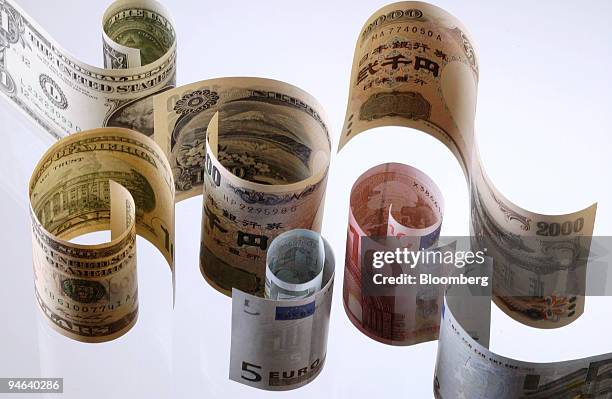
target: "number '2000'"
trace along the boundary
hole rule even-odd
[[[584,218],[581,217],[572,222],[573,221],[566,221],[562,223],[554,222],[550,223],[546,222],[538,222],[537,227],[538,229],[536,233],[538,235],[545,236],[549,236],[570,235],[574,233],[579,233],[584,227]]]

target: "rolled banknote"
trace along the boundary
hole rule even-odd
[[[165,92],[155,97],[155,139],[168,155],[174,174],[178,201],[204,192],[200,269],[205,279],[216,289],[228,295],[236,288],[251,294],[264,296],[266,251],[274,238],[285,231],[298,228],[320,231],[331,148],[327,125],[322,108],[314,98],[300,89],[279,81],[255,78],[220,78],[195,83]]]
[[[164,154],[152,140],[137,132],[121,128],[101,128],[71,135],[57,142],[48,150],[34,170],[29,184],[33,245],[33,259],[36,299],[47,320],[59,332],[71,338],[85,342],[98,342],[111,340],[127,332],[136,322],[138,307],[136,271],[136,234],[141,235],[157,247],[167,260],[174,278],[174,185],[170,167]],[[111,230],[111,242],[86,246],[68,241],[82,234],[107,229]]]
[[[508,315],[525,324],[541,328],[556,328],[570,323],[582,314],[584,302],[580,289],[573,282],[576,267],[582,267],[589,250],[596,210],[595,204],[581,211],[564,215],[542,215],[527,211],[514,204],[497,191],[482,169],[474,134],[474,122],[479,69],[472,39],[460,22],[446,11],[427,3],[407,1],[388,5],[375,12],[364,25],[357,40],[353,62],[347,111],[339,145],[340,149],[357,134],[376,127],[395,125],[417,129],[436,137],[450,149],[459,161],[470,185],[472,225],[475,246],[497,248],[489,254],[494,258],[494,300]],[[572,254],[569,258],[550,248],[565,247],[563,252]],[[537,289],[529,290],[523,283],[530,280]]]
[[[295,229],[284,233],[275,238],[268,251],[266,263],[265,297],[272,299],[291,299],[304,298],[312,295],[321,289],[323,274],[323,268],[325,260],[325,251],[323,239],[318,233],[303,229]]]
[[[373,167],[360,176],[351,188],[343,292],[343,299],[345,310],[353,324],[369,337],[384,343],[395,345],[409,345],[437,338],[442,297],[442,292],[431,292],[427,286],[414,286],[413,295],[368,295],[362,291],[362,275],[363,237],[381,237],[390,236],[400,238],[404,248],[415,251],[430,248],[436,244],[441,228],[444,207],[442,195],[433,181],[421,171],[407,165],[396,163],[389,163]],[[385,245],[381,244],[379,249],[383,250]]]
[[[314,98],[300,89],[282,82],[255,78],[221,78],[199,82],[173,90],[175,78],[175,29],[167,11],[154,0],[118,0],[111,4],[103,18],[104,61],[106,69],[91,67],[71,57],[14,3],[8,0],[0,2],[0,91],[49,132],[58,138],[70,133],[102,126],[131,128],[155,139],[169,160],[174,177],[177,201],[202,193],[206,185],[201,263],[202,273],[213,286],[229,295],[233,286],[263,296],[265,251],[273,238],[284,231],[295,228],[320,230],[331,145],[327,125],[322,108]],[[216,127],[214,144],[207,140],[206,132],[213,115],[220,110],[220,116]]]
[[[112,126],[130,128],[150,136],[153,132],[153,95],[175,85],[176,46],[174,25],[166,9],[159,3],[153,0],[118,0],[112,3],[106,11],[102,20],[104,69],[88,65],[78,60],[65,50],[12,0],[2,0],[0,4],[0,93],[53,136],[59,138],[71,133],[104,126]]]
[[[75,134],[58,141],[43,158],[33,173],[30,185],[37,297],[41,308],[55,326],[66,336],[88,342],[110,340],[126,332],[136,322],[137,294],[134,234],[101,246],[83,247],[66,241],[81,234],[109,228],[109,222],[132,209],[135,233],[144,236],[161,250],[173,270],[174,235],[174,203],[200,192],[206,183],[202,229],[202,269],[205,276],[216,287],[229,294],[233,286],[263,297],[265,276],[265,257],[268,245],[277,235],[294,228],[320,229],[330,149],[329,137],[318,103],[302,90],[281,82],[252,78],[222,78],[194,84],[201,89],[185,88],[187,98],[176,98],[177,92],[170,91],[156,100],[156,120],[160,120],[154,139],[125,128],[101,128]],[[122,198],[124,192],[110,184],[111,180],[125,187],[133,197],[134,207],[128,204],[111,214],[112,197]],[[178,129],[163,130],[171,125],[165,109],[171,103]],[[219,102],[198,108],[197,104],[207,95]],[[120,223],[110,229],[114,236],[130,229]],[[172,150],[170,137],[181,145]],[[176,185],[175,177],[184,182]]]
[[[247,385],[266,390],[275,391],[295,389],[312,381],[321,371],[325,363],[333,287],[335,261],[330,245],[320,235],[324,248],[324,263],[320,290],[307,297],[287,299],[269,299],[248,294],[237,289],[232,290],[232,325],[230,367],[230,379]],[[285,240],[291,240],[297,245],[304,244],[303,231],[297,234],[291,231],[275,238],[285,244]],[[275,251],[284,249],[280,246],[270,246],[269,257],[277,256]],[[311,257],[312,262],[319,262],[318,257]],[[314,236],[319,234],[311,232]]]

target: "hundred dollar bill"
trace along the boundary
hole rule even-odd
[[[0,93],[52,135],[59,138],[71,133],[104,126],[111,126],[131,128],[147,135],[153,134],[152,95],[175,85],[176,46],[173,22],[165,8],[155,0],[118,0],[110,5],[103,17],[103,41],[104,69],[88,65],[76,59],[57,43],[12,0],[1,0],[0,5]]]
[[[395,125],[418,129],[437,138],[447,146],[458,159],[471,186],[471,207],[475,245],[482,247],[511,243],[512,251],[498,251],[493,255],[495,274],[494,301],[510,316],[527,325],[543,328],[559,327],[570,323],[582,314],[584,298],[571,286],[572,268],[588,249],[594,226],[596,204],[578,212],[564,215],[542,215],[527,211],[512,203],[497,191],[482,169],[474,136],[474,121],[479,68],[472,38],[457,19],[443,10],[427,3],[406,1],[387,5],[372,15],[365,24],[357,40],[351,75],[348,105],[339,149],[361,132],[377,127]],[[550,248],[566,247],[573,257],[568,266],[565,256],[549,256]],[[529,280],[535,288],[530,291],[522,283]]]
[[[460,309],[465,303],[466,297],[450,294],[446,296],[442,317],[434,382],[434,394],[437,399],[459,398],[472,399],[547,399],[551,398],[560,399],[588,398],[599,399],[609,398],[612,393],[612,379],[609,374],[612,369],[612,353],[580,359],[549,363],[536,363],[519,361],[499,355],[488,349],[488,341],[475,340],[466,325],[466,318],[489,318],[491,313],[484,308]],[[486,325],[480,325],[481,334],[488,335],[489,326],[487,321]]]
[[[325,363],[333,287],[335,261],[329,244],[324,240],[325,256],[322,279],[322,288],[313,295],[305,298],[283,299],[269,299],[251,295],[236,289],[232,290],[232,325],[230,367],[230,379],[257,388],[274,391],[295,389],[312,381],[321,371]],[[273,247],[268,256],[275,256]],[[299,241],[300,237],[291,237]]]
[[[168,155],[175,179],[177,201],[204,192],[200,267],[203,275],[212,286],[229,296],[234,287],[250,294],[264,296],[266,251],[274,237],[288,230],[299,228],[320,231],[331,148],[327,126],[322,109],[316,100],[302,90],[283,82],[257,78],[220,78],[195,83],[165,92],[155,97],[155,139]]]
[[[437,244],[442,222],[444,205],[442,195],[433,181],[421,171],[404,164],[388,163],[371,168],[358,178],[351,190],[343,291],[343,301],[346,312],[353,324],[369,337],[384,343],[395,345],[409,345],[438,338],[442,292],[435,288],[423,285],[415,286],[410,295],[369,295],[362,291],[362,274],[362,261],[364,254],[362,237],[395,237],[401,240],[402,246],[413,251],[431,248]],[[380,243],[380,250],[385,250],[385,243]]]
[[[170,167],[164,154],[152,140],[135,131],[121,128],[101,128],[74,134],[60,140],[48,150],[34,170],[29,184],[33,243],[33,258],[36,298],[43,313],[54,328],[68,337],[85,342],[99,342],[111,340],[127,332],[136,322],[138,307],[135,236],[140,235],[157,247],[170,265],[174,283],[174,185]],[[82,234],[111,229],[111,242],[94,245],[82,245],[68,241]]]

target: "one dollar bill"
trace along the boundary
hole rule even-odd
[[[103,52],[105,69],[83,63],[71,55],[56,42],[12,0],[0,1],[0,93],[56,138],[79,131],[106,126],[131,128],[150,136],[153,132],[152,95],[174,86],[176,70],[176,45],[174,25],[169,14],[161,4],[153,0],[118,0],[110,5],[103,17]]]

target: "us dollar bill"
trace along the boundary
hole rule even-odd
[[[322,288],[313,295],[304,298],[282,299],[272,299],[251,295],[236,289],[232,290],[232,325],[230,367],[230,379],[247,385],[266,390],[277,391],[295,389],[312,381],[321,371],[326,360],[327,344],[333,287],[335,261],[329,244],[324,240],[325,256],[322,279]],[[292,236],[296,241],[296,245],[300,245],[298,236]],[[268,256],[275,256],[273,247]]]
[[[351,188],[343,290],[344,308],[352,323],[362,332],[375,340],[392,345],[410,345],[436,339],[438,334],[443,292],[437,288],[417,285],[410,288],[409,296],[405,291],[394,295],[374,295],[363,290],[363,280],[370,277],[362,274],[365,252],[373,249],[364,247],[363,237],[381,238],[386,237],[399,238],[403,247],[413,251],[432,248],[436,245],[440,234],[444,209],[444,201],[440,190],[430,178],[418,169],[400,163],[389,163],[373,167],[360,176]],[[389,250],[383,239],[377,246],[378,251]]]
[[[220,78],[195,83],[165,92],[155,97],[155,139],[168,155],[175,179],[177,200],[204,193],[200,266],[203,275],[212,286],[229,296],[234,287],[247,293],[263,296],[265,283],[265,262],[267,248],[275,237],[286,231],[297,228],[320,231],[331,148],[327,125],[322,108],[314,98],[296,87],[278,81],[255,78]]]
[[[426,3],[408,1],[388,5],[375,12],[364,25],[357,40],[351,73],[349,99],[339,149],[360,133],[375,127],[395,125],[418,129],[437,138],[449,148],[460,162],[471,190],[472,231],[475,245],[482,248],[502,242],[512,242],[512,251],[493,251],[495,275],[494,301],[510,316],[527,325],[543,328],[559,327],[570,323],[582,314],[584,299],[579,291],[564,284],[572,279],[572,267],[567,266],[566,255],[549,256],[551,248],[569,247],[572,255],[569,263],[579,266],[593,232],[597,204],[577,212],[564,215],[542,215],[522,209],[503,196],[494,186],[483,171],[474,135],[474,123],[479,67],[471,36],[457,19],[442,9]],[[524,281],[531,281],[538,288],[527,293]]]
[[[55,143],[42,158],[34,170],[29,185],[32,227],[35,292],[39,306],[51,326],[64,335],[83,342],[100,342],[114,339],[128,331],[136,321],[138,310],[136,267],[136,234],[145,238],[158,248],[169,264],[174,282],[174,190],[173,177],[165,156],[152,140],[135,131],[119,128],[101,128],[73,134]],[[70,242],[73,237],[101,230],[111,230],[111,241],[103,244],[83,245]]]
[[[71,133],[104,126],[113,126],[134,129],[146,135],[153,135],[153,95],[175,85],[176,45],[174,25],[166,9],[159,3],[153,0],[117,0],[110,5],[103,17],[103,52],[105,69],[88,65],[78,60],[65,50],[12,0],[3,0],[0,4],[0,93],[54,137],[59,138]]]

